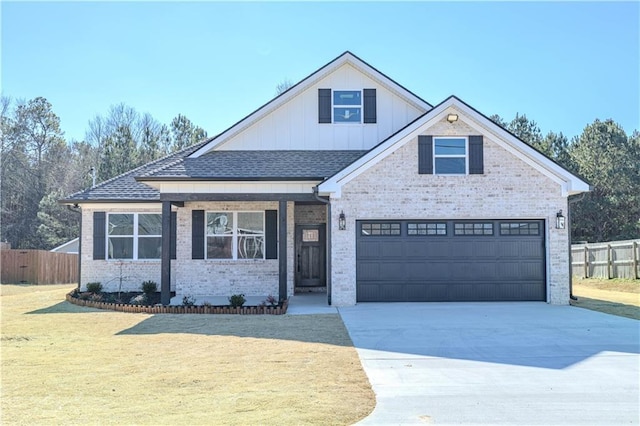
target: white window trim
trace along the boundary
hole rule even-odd
[[[151,212],[107,212],[107,215],[105,223],[105,256],[107,261],[117,262],[126,261],[149,262],[157,262],[161,261],[161,257],[151,259],[147,258],[143,259],[138,259],[138,244],[139,238],[162,238],[162,234],[156,235],[148,235],[140,236],[138,233],[138,219],[140,214],[151,214],[162,215],[162,212],[149,211]],[[134,215],[133,226],[133,235],[117,235],[111,236],[109,233],[109,222],[110,224],[109,215]],[[109,243],[110,238],[130,238],[133,237],[133,254],[132,258],[110,258]]]
[[[266,232],[265,214],[264,210],[251,210],[247,211],[243,210],[236,211],[220,210],[210,210],[205,211],[204,230],[204,248],[205,260],[214,261],[241,261],[239,262],[248,261],[264,260],[266,257],[266,246],[265,242]],[[240,234],[238,234],[238,213],[258,213],[262,214],[262,258],[238,258],[238,238]],[[208,234],[207,217],[209,213],[225,213],[233,215],[233,226],[231,234]],[[208,237],[220,237],[231,238],[232,242],[232,258],[208,258]],[[261,234],[256,234],[254,235],[258,236]]]
[[[363,100],[364,92],[362,89],[332,89],[331,96],[331,117],[332,123],[340,125],[359,125],[363,124],[364,106],[364,98]],[[353,122],[345,121],[335,122],[335,108],[360,108],[359,121],[357,122]],[[336,92],[360,92],[360,104],[346,105],[338,105],[334,104],[334,97]]]
[[[468,137],[462,136],[433,136],[433,175],[452,176],[461,176],[469,174],[469,142]],[[450,155],[436,154],[436,141],[444,139],[465,139],[465,155]],[[437,173],[436,162],[436,158],[465,158],[465,173]]]

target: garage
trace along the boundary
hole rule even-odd
[[[356,257],[357,302],[448,301],[546,301],[545,271],[544,220],[375,220],[357,222]]]

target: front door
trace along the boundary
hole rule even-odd
[[[325,254],[326,250],[325,237],[325,224],[319,224],[317,225],[296,225],[295,229],[296,235],[296,287],[319,287],[326,286],[326,279]]]

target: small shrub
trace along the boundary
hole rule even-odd
[[[147,280],[149,281],[144,281],[141,286],[142,292],[149,296],[157,292],[157,284],[155,281]]]
[[[202,303],[202,306],[207,307],[212,307],[212,304],[210,302],[206,301]]]
[[[194,306],[196,301],[196,300],[193,296],[187,295],[183,297],[182,304],[184,306]]]
[[[102,284],[99,282],[90,282],[86,284],[87,290],[87,291],[94,294],[100,293],[102,290]]]
[[[229,302],[230,306],[235,308],[237,307],[241,307],[246,301],[244,294],[236,294],[229,297]]]
[[[82,300],[89,300],[92,293],[88,292],[81,292],[83,293],[79,293],[78,298]]]
[[[96,302],[99,302],[103,300],[103,296],[101,294],[91,293],[89,296],[89,300]]]
[[[279,303],[278,299],[274,296],[272,295],[268,295],[266,299],[263,303],[267,304],[267,303],[273,307],[277,306]]]
[[[134,305],[146,305],[147,303],[147,298],[146,294],[143,294],[132,297],[131,300],[130,298],[129,304]]]

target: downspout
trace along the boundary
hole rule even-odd
[[[569,271],[569,280],[570,300],[578,300],[578,298],[573,295],[573,275],[571,257],[572,240],[571,229],[572,220],[571,209],[571,204],[578,202],[583,200],[586,194],[583,192],[577,197],[573,199],[568,198],[567,213],[568,242],[569,254],[570,254]]]
[[[331,206],[330,200],[322,198],[318,195],[318,186],[314,186],[313,191],[314,196],[317,200],[326,205],[327,209],[327,214],[326,223],[327,227],[326,232],[326,272],[327,294],[327,300],[328,306],[332,304],[331,274],[331,225],[332,223]]]
[[[80,214],[79,236],[78,237],[78,279],[77,288],[80,292],[81,284],[81,269],[82,261],[81,263],[82,255],[82,215],[81,211],[77,210],[79,204],[74,204],[73,206],[67,205],[68,210],[75,213]]]

